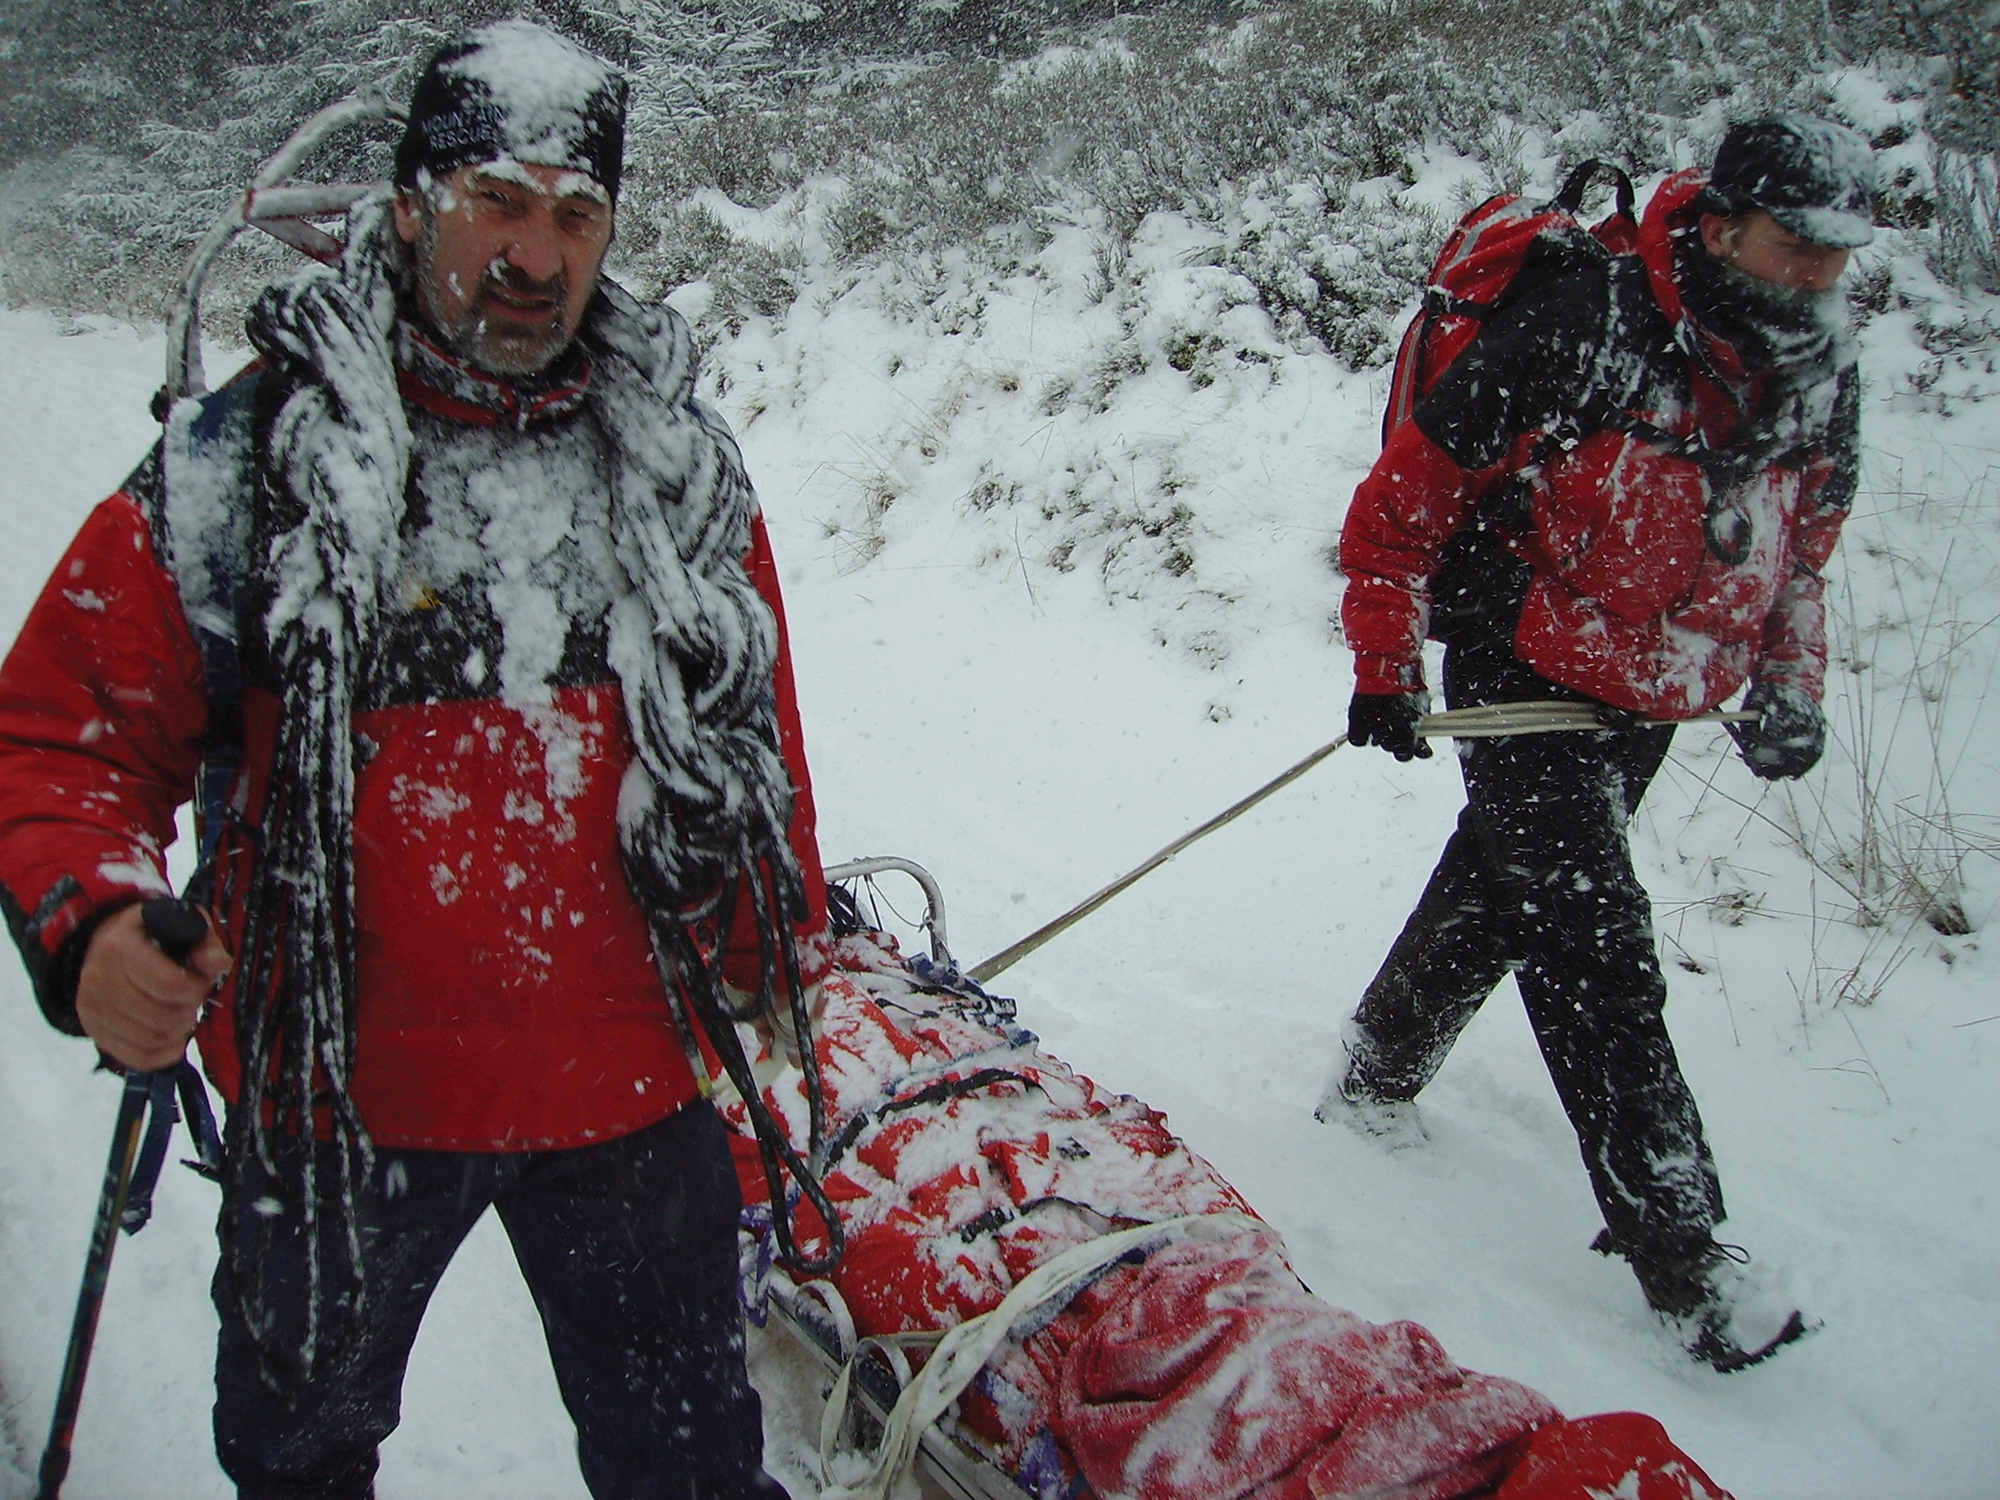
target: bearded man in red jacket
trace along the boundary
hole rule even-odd
[[[602,278],[622,166],[625,82],[602,61],[537,26],[503,21],[442,50],[418,80],[390,191],[357,205],[344,258],[274,284],[249,316],[259,363],[219,393],[175,408],[160,447],[81,530],[0,670],[0,892],[48,1017],[129,1069],[171,1067],[192,1035],[229,1104],[218,1273],[217,1450],[241,1496],[354,1500],[371,1493],[379,1443],[397,1424],[403,1369],[429,1296],[459,1243],[489,1205],[498,1211],[541,1314],[590,1493],[600,1498],[772,1496],[736,1301],[737,1177],[670,991],[808,989],[824,967],[824,893],[774,564],[736,444],[696,396],[688,327]],[[199,783],[209,934],[182,969],[146,940],[137,903],[167,890],[160,853]]]
[[[1725,1212],[1713,1158],[1661,1016],[1666,996],[1646,895],[1631,866],[1627,827],[1681,720],[1714,709],[1746,682],[1754,721],[1733,727],[1745,762],[1760,778],[1797,778],[1816,764],[1824,745],[1822,572],[1856,489],[1858,386],[1838,283],[1851,249],[1870,239],[1873,162],[1867,144],[1839,125],[1797,115],[1760,119],[1729,131],[1708,174],[1684,171],[1662,183],[1640,222],[1637,253],[1521,279],[1392,439],[1355,495],[1342,532],[1343,625],[1357,665],[1349,737],[1407,760],[1431,754],[1416,728],[1427,706],[1420,650],[1427,635],[1444,641],[1443,689],[1452,708],[1532,700],[1596,706],[1604,729],[1466,740],[1459,750],[1468,803],[1415,911],[1361,1000],[1320,1112],[1393,1137],[1417,1131],[1411,1104],[1495,984],[1513,972],[1606,1221],[1597,1248],[1629,1258],[1649,1302],[1697,1358],[1730,1370],[1760,1359],[1805,1330],[1803,1317],[1711,1233]]]

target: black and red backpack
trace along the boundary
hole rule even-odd
[[[1404,334],[1396,356],[1382,431],[1384,445],[1478,332],[1483,320],[1513,292],[1531,263],[1539,272],[1636,251],[1638,231],[1631,180],[1619,168],[1591,159],[1573,170],[1552,202],[1540,203],[1511,193],[1494,196],[1466,214],[1443,246],[1430,272],[1423,301]],[[1587,230],[1577,217],[1590,182],[1601,172],[1611,177],[1615,195],[1613,213]]]

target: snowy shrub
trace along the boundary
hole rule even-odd
[[[744,206],[766,207],[796,182],[796,173],[780,169],[791,165],[786,150],[795,137],[783,118],[769,111],[747,110],[716,117],[684,121],[654,135],[640,138],[628,137],[625,182],[621,195],[621,220],[643,215],[651,207],[668,207],[705,186]]]
[[[1878,176],[1875,206],[1877,221],[1892,228],[1923,230],[1931,226],[1937,215],[1937,197],[1927,152],[1910,149],[1915,135],[1910,126],[1897,122],[1875,136],[1872,143],[1875,150]]]
[[[1082,563],[1093,564],[1108,598],[1114,601],[1150,600],[1161,580],[1187,580],[1196,568],[1197,514],[1181,495],[1188,482],[1176,470],[1169,455],[1144,444],[1070,460],[1051,489],[1038,486],[1041,527],[1037,560],[1059,573],[1072,572]],[[982,513],[1019,506],[1035,491],[1018,480],[1005,480],[988,465],[965,501],[966,509]]]
[[[1114,294],[1125,240],[1158,211],[1210,226],[1285,330],[1363,366],[1383,360],[1397,312],[1413,295],[1441,228],[1395,196],[1440,151],[1477,165],[1489,190],[1547,190],[1563,167],[1595,154],[1642,173],[1701,161],[1731,120],[1770,107],[1846,108],[1821,80],[1836,42],[1917,80],[1887,139],[1886,219],[1925,236],[1942,274],[1965,285],[1999,279],[1991,216],[2000,211],[1990,16],[1943,0],[1841,0],[1834,31],[1819,0],[1587,0],[1553,14],[1528,0],[1489,0],[1472,25],[1457,0],[1268,0],[1252,8],[1112,5],[1091,0],[841,0],[699,0],[667,8],[630,0],[441,0],[414,10],[382,0],[231,0],[219,19],[187,17],[169,0],[148,5],[201,45],[168,87],[133,40],[65,0],[40,21],[11,23],[0,58],[19,87],[0,121],[0,147],[34,168],[12,174],[0,268],[7,294],[79,310],[164,308],[186,250],[262,159],[311,108],[364,86],[400,99],[417,64],[448,34],[506,11],[563,28],[629,70],[633,80],[629,162],[615,265],[641,282],[674,285],[696,274],[688,244],[716,252],[728,316],[781,309],[796,282],[782,254],[685,232],[702,193],[761,210],[821,179],[847,186],[814,202],[812,233],[836,264],[853,267],[958,247],[1003,275],[1064,224],[1089,223],[1102,235],[1098,295]],[[318,164],[329,176],[380,175],[387,143],[355,133]],[[211,311],[230,317],[269,262],[224,268]],[[56,154],[50,124],[68,104],[87,127],[68,155]],[[261,53],[232,38],[269,35]]]
[[[1935,261],[1942,276],[1964,288],[2000,292],[2000,7],[1957,0],[1842,0],[1832,10],[1839,36],[1855,52],[1881,54],[1912,64],[1928,86],[1926,126],[1934,147],[1931,167],[1939,224]]]
[[[711,210],[699,204],[673,208],[646,230],[651,245],[643,260],[662,291],[693,282],[707,282],[713,296],[703,321],[718,323],[734,334],[750,316],[772,317],[783,312],[797,295],[802,278],[801,252],[795,241],[772,247],[733,233]]]
[[[1403,324],[1447,228],[1430,210],[1404,207],[1373,185],[1339,190],[1336,199],[1276,216],[1265,226],[1244,230],[1222,262],[1248,279],[1286,338],[1314,338],[1355,369],[1385,364],[1392,356]]]
[[[1939,267],[1947,276],[1963,285],[2000,293],[2000,159],[1990,152],[1974,153],[1946,149],[1940,149],[1936,171],[1940,214]]]

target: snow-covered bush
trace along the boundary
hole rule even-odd
[[[1914,71],[1928,89],[1926,124],[1933,146],[1931,166],[1938,220],[1935,260],[1941,275],[1961,287],[2000,292],[2000,6],[1951,0],[1842,0],[1833,11],[1840,39],[1857,53],[1885,55]]]
[[[1350,190],[1369,180],[1411,181],[1426,154],[1443,149],[1480,165],[1492,190],[1544,188],[1562,163],[1607,154],[1639,173],[1699,158],[1734,116],[1777,104],[1830,105],[1815,92],[1828,36],[1814,0],[1595,0],[1553,16],[1523,0],[1486,5],[1474,27],[1451,0],[1274,0],[1239,13],[1177,5],[1085,27],[1104,11],[1086,3],[805,6],[801,0],[712,0],[666,8],[624,0],[440,0],[417,9],[380,0],[309,0],[271,10],[277,37],[260,56],[209,43],[203,78],[227,77],[221,96],[144,94],[129,130],[51,168],[44,131],[0,128],[0,143],[41,163],[9,184],[31,200],[0,248],[9,296],[59,297],[70,309],[161,307],[180,256],[291,126],[317,105],[363,86],[400,98],[417,63],[446,35],[501,11],[526,13],[574,33],[627,68],[635,83],[622,264],[664,283],[677,251],[655,228],[705,190],[759,208],[819,177],[847,184],[818,231],[843,259],[857,262],[964,243],[1004,266],[1061,224],[1095,217],[1115,243],[1160,209],[1207,223],[1267,295],[1273,313],[1354,360],[1379,360],[1398,280],[1415,288],[1421,219],[1391,192],[1363,204]],[[383,140],[343,142],[322,165],[335,176],[384,170]],[[225,318],[258,277],[241,272],[213,305]],[[1946,191],[1976,198],[1990,184],[1975,171],[1953,175]],[[1236,213],[1251,178],[1273,185],[1256,215]],[[74,84],[97,62],[73,47],[57,62]],[[43,87],[20,108],[45,122],[54,96]],[[143,71],[105,39],[104,68]]]
[[[1375,184],[1341,188],[1309,205],[1285,204],[1263,224],[1244,228],[1226,253],[1224,262],[1256,286],[1262,303],[1286,337],[1315,339],[1355,369],[1378,366],[1391,359],[1415,288],[1420,286],[1448,228],[1441,216],[1421,206],[1406,206]]]
[[[651,229],[653,244],[647,259],[665,286],[706,279],[712,292],[709,314],[733,333],[751,316],[773,317],[784,313],[798,293],[803,279],[799,247],[793,242],[773,246],[735,234],[714,212],[698,203],[670,209]]]

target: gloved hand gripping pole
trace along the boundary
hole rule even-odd
[[[50,1431],[40,1467],[37,1500],[57,1500],[70,1465],[72,1444],[85,1380],[119,1230],[134,1234],[149,1218],[152,1186],[164,1157],[167,1135],[177,1118],[175,1098],[177,1091],[201,1158],[188,1164],[210,1176],[220,1171],[220,1147],[204,1087],[192,1063],[184,1057],[174,1068],[126,1074]],[[140,913],[146,934],[172,961],[183,965],[209,929],[199,909],[189,902],[162,897],[145,902]]]

